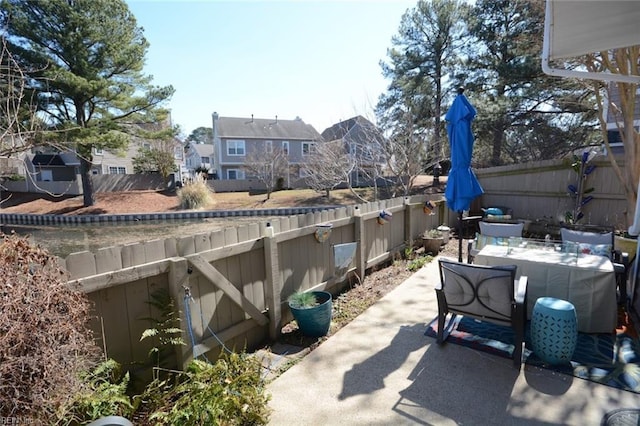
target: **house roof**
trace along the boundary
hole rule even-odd
[[[64,166],[66,165],[60,155],[54,154],[36,154],[32,160],[32,164],[39,166]]]
[[[64,152],[59,154],[60,158],[65,164],[67,166],[78,166],[80,165],[80,161],[77,155],[73,152]]]
[[[258,139],[307,140],[320,140],[321,136],[312,126],[307,124],[302,120],[298,118],[293,120],[269,119],[244,118],[228,117],[219,117],[217,120],[217,136],[221,138]]]
[[[189,149],[192,149],[197,152],[200,157],[207,157],[212,155],[213,153],[213,145],[211,144],[200,144],[190,143],[189,145]]]
[[[375,141],[382,141],[384,138],[381,132],[375,125],[365,118],[359,115],[338,123],[326,129],[322,132],[322,136],[326,141],[342,139],[352,143],[363,144],[370,144]]]

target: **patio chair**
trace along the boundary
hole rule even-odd
[[[564,224],[560,230],[562,242],[578,243],[580,252],[588,254],[604,255],[612,261],[616,277],[616,282],[619,293],[619,303],[625,304],[627,300],[627,284],[629,257],[628,253],[623,253],[615,249],[615,237],[614,228],[610,226],[570,224]]]
[[[447,314],[452,314],[449,324],[452,324],[458,314],[495,324],[510,326],[514,332],[514,341],[513,362],[515,367],[519,369],[522,362],[525,328],[527,321],[527,276],[521,277],[516,281],[516,265],[498,266],[490,266],[467,264],[445,259],[439,259],[440,284],[436,289],[438,308],[438,324],[437,343],[442,344],[447,338],[449,333],[444,331]]]
[[[484,246],[488,244],[500,244],[505,243],[511,237],[522,237],[524,223],[494,223],[481,221],[479,223],[480,233],[476,235],[476,238],[468,242],[468,263],[473,263],[473,259]]]

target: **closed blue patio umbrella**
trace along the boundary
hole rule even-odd
[[[446,202],[451,210],[458,212],[459,222],[459,262],[462,262],[462,215],[464,210],[468,210],[473,199],[482,194],[483,190],[471,168],[471,162],[474,140],[470,125],[476,114],[476,110],[464,95],[464,89],[460,88],[456,97],[445,117],[451,152],[451,169],[449,173],[445,193]]]

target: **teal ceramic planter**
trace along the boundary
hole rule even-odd
[[[330,293],[323,291],[314,291],[311,293],[315,294],[318,305],[308,308],[297,308],[289,305],[291,311],[297,323],[300,330],[305,336],[314,337],[320,337],[325,336],[328,332],[330,327],[332,315],[332,297]]]

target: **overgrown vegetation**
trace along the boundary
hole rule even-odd
[[[69,404],[61,409],[58,415],[58,425],[67,425],[83,424],[104,417],[114,415],[130,418],[135,409],[130,397],[126,394],[129,383],[129,373],[122,374],[121,367],[116,361],[110,359],[100,363],[94,370],[81,374],[82,386],[80,391],[74,394]]]
[[[186,372],[172,371],[155,377],[139,395],[132,395],[130,376],[116,361],[109,359],[98,362],[100,352],[88,327],[90,304],[85,295],[68,288],[66,274],[57,264],[56,258],[43,249],[18,236],[0,234],[0,295],[2,299],[0,310],[0,418],[19,418],[34,424],[72,425],[83,424],[106,416],[117,415],[130,419],[137,425],[213,425],[260,425],[268,422],[268,397],[261,374],[261,364],[258,359],[243,353],[224,354],[212,364],[193,360]],[[149,353],[153,363],[159,371],[165,360],[165,352],[173,346],[183,343],[178,334],[175,315],[168,295],[158,292],[150,302],[159,312],[159,316],[143,334],[141,339],[154,338],[157,344]]]
[[[0,234],[0,298],[0,418],[8,418],[26,414],[37,424],[48,424],[60,407],[67,403],[68,398],[81,390],[82,382],[77,373],[90,370],[98,353],[88,323],[90,302],[84,295],[68,288],[66,275],[57,263],[56,258],[40,247],[31,245],[27,239],[12,235]]]
[[[83,389],[74,396],[72,401],[60,411],[57,424],[65,426],[84,423],[111,415],[117,415],[133,420],[136,425],[262,425],[267,423],[269,415],[268,404],[269,399],[261,373],[262,366],[259,360],[244,353],[225,353],[213,364],[198,360],[192,361],[185,372],[174,372],[164,380],[154,379],[140,395],[128,396],[129,374],[120,372],[120,365],[111,359],[100,364],[90,373],[83,375]]]
[[[210,206],[213,202],[212,191],[208,186],[204,178],[198,176],[191,182],[185,182],[185,185],[176,192],[179,199],[181,209],[196,209]]]
[[[156,411],[149,417],[154,424],[169,425],[260,425],[268,423],[268,397],[265,391],[265,384],[261,378],[261,364],[259,360],[244,353],[224,353],[214,365],[195,359],[182,376],[179,384],[163,394]]]
[[[418,270],[428,263],[433,260],[433,256],[428,254],[419,253],[411,247],[407,247],[404,252],[404,257],[406,261],[406,269],[409,271],[414,272]]]

